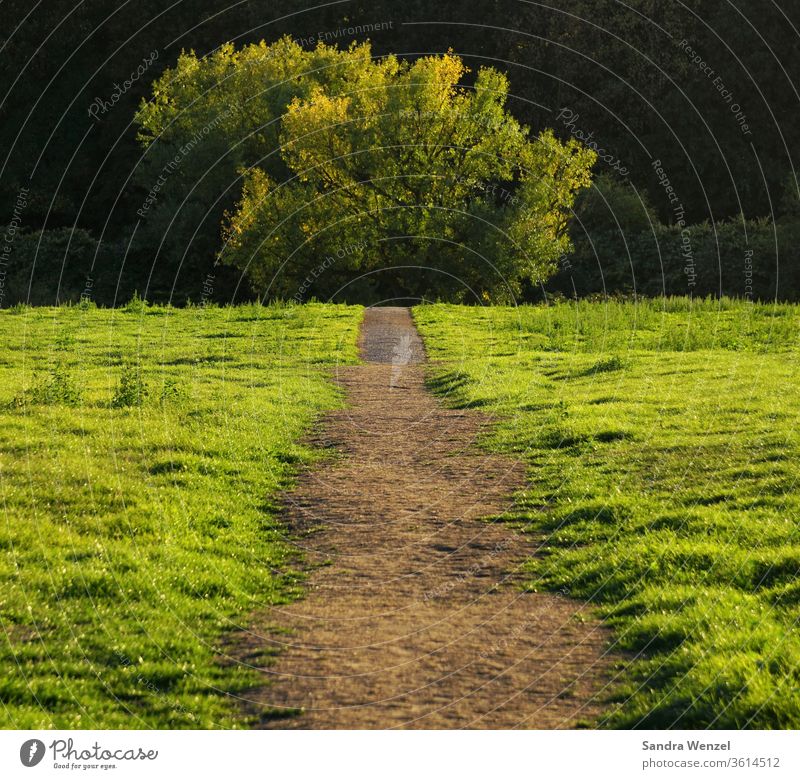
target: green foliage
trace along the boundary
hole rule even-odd
[[[68,368],[62,363],[58,363],[51,370],[48,377],[35,382],[31,388],[15,396],[12,402],[12,406],[21,407],[29,404],[44,405],[59,405],[76,406],[80,404],[82,397],[82,392],[75,382]]]
[[[174,378],[166,377],[163,381],[159,395],[159,399],[162,404],[177,401],[185,400],[187,396],[186,390],[182,384]]]
[[[800,222],[788,206],[786,216],[776,223],[766,219],[744,221],[740,219],[684,225],[677,224],[665,225],[659,221],[644,193],[635,191],[630,184],[601,173],[589,189],[580,194],[576,202],[576,217],[571,229],[574,249],[559,273],[548,285],[548,290],[570,296],[589,296],[593,294],[690,295],[696,296],[721,295],[759,300],[796,299],[800,296]],[[787,201],[794,191],[787,184]]]
[[[613,689],[610,712],[598,722],[601,726],[663,728],[797,728],[800,724],[800,639],[795,628],[800,615],[800,546],[796,520],[800,507],[796,484],[800,471],[800,414],[792,388],[800,381],[797,357],[800,307],[677,298],[629,303],[613,301],[518,308],[417,307],[413,312],[436,366],[433,386],[454,405],[478,407],[502,419],[484,445],[523,458],[530,466],[530,481],[509,518],[535,535],[538,554],[527,562],[527,588],[556,590],[595,603],[616,632],[612,648],[626,652],[624,674]]]
[[[10,244],[10,259],[4,289],[4,302],[8,304],[25,303],[33,305],[50,305],[60,302],[78,302],[85,288],[93,263],[110,267],[116,247],[105,245],[101,246],[85,229],[58,228],[50,230],[31,232],[18,232]]]
[[[107,305],[118,304],[118,294],[126,294],[133,289],[131,276],[134,271],[122,265],[127,241],[124,235],[115,235],[112,240],[99,241],[85,229],[68,227],[33,232],[22,230],[16,233],[10,242],[9,261],[1,300],[4,306],[79,305],[86,310],[96,306],[98,301]]]
[[[220,226],[225,210],[232,208],[241,188],[239,170],[256,164],[280,181],[288,174],[278,149],[282,117],[293,99],[305,97],[320,88],[343,91],[369,63],[369,46],[358,46],[344,52],[328,46],[307,53],[287,36],[269,46],[263,41],[237,50],[230,43],[217,48],[205,58],[198,58],[192,51],[182,53],[173,68],[167,68],[152,85],[152,99],[142,102],[135,117],[139,127],[138,138],[146,150],[135,175],[144,193],[140,210],[141,226],[134,249],[144,256],[156,246],[173,272],[167,282],[174,285],[178,270],[191,282],[199,295],[200,284],[220,243]]]
[[[337,31],[365,21],[393,20],[393,29],[372,35],[372,52],[445,52],[450,48],[476,55],[476,63],[499,62],[513,75],[514,98],[508,105],[516,120],[535,129],[553,126],[562,139],[571,132],[557,116],[563,107],[578,116],[575,126],[630,170],[628,177],[640,191],[646,189],[663,222],[673,210],[651,169],[654,154],[663,161],[693,223],[734,218],[743,210],[749,220],[769,215],[779,206],[782,183],[795,166],[790,153],[800,146],[800,123],[782,120],[795,110],[796,94],[786,86],[797,81],[796,9],[766,0],[748,0],[748,20],[718,1],[696,0],[689,14],[681,4],[636,0],[556,0],[546,3],[515,3],[503,8],[499,24],[497,0],[453,0],[435,5],[425,0],[352,0],[347,3],[314,3],[299,15],[296,0],[235,3],[221,13],[218,2],[168,3],[152,0],[115,5],[113,15],[103,0],[52,0],[38,4],[5,0],[8,34],[0,53],[0,81],[10,85],[0,124],[0,146],[9,151],[0,198],[0,219],[10,219],[18,191],[36,174],[22,222],[29,228],[80,226],[116,241],[140,219],[136,212],[181,144],[163,122],[164,144],[154,139],[140,168],[141,149],[128,126],[139,103],[177,51],[214,52],[223,42],[256,43],[260,37],[314,38],[314,31]],[[272,139],[280,107],[261,128],[257,121],[234,126],[234,115],[220,119],[170,176],[153,209],[141,223],[127,260],[120,301],[138,287],[153,301],[196,299],[219,246],[218,224],[240,193],[235,167],[254,164],[258,158],[238,156],[261,136]],[[241,90],[256,113],[281,87],[264,65],[253,62],[250,88]],[[722,80],[747,114],[750,134],[743,133],[728,101],[679,44],[686,40]],[[109,306],[114,300],[122,253],[116,252],[98,260],[97,301]],[[96,99],[106,101],[153,50],[160,56],[97,120],[86,115]],[[227,301],[224,271],[238,281],[231,269],[220,269],[213,291],[217,300]],[[206,121],[193,122],[190,102],[184,101],[189,139]],[[56,301],[50,275],[43,275],[45,301]],[[199,106],[214,99],[213,79],[209,95],[198,92]],[[18,79],[20,62],[31,60],[24,79]],[[778,69],[772,52],[787,52]],[[403,20],[426,19],[430,24],[403,24]],[[126,181],[131,170],[141,171],[135,181]],[[336,38],[346,48],[354,36]]]
[[[582,240],[585,234],[591,235],[599,231],[617,230],[627,235],[648,230],[659,221],[657,216],[649,202],[646,192],[639,192],[628,181],[624,181],[608,173],[600,173],[593,181],[591,186],[580,193],[575,202],[575,220],[572,224],[574,241]]]
[[[111,401],[111,407],[116,408],[142,406],[149,395],[149,389],[142,375],[141,364],[124,364],[117,389]]]
[[[274,495],[317,455],[300,441],[318,415],[342,402],[328,375],[333,366],[355,362],[360,308],[312,305],[294,307],[251,306],[180,310],[152,306],[142,318],[102,309],[83,311],[76,307],[28,308],[22,328],[20,315],[0,310],[5,365],[0,384],[0,459],[3,465],[3,521],[0,530],[0,726],[7,728],[227,728],[248,726],[236,697],[259,682],[256,672],[218,660],[231,649],[225,634],[248,625],[252,610],[280,605],[300,594],[296,555],[275,515]],[[70,333],[57,347],[66,365],[80,357],[81,405],[10,405],[18,387],[29,385],[31,369],[42,371],[51,363],[54,338]],[[119,364],[135,361],[157,395],[164,388],[168,403],[149,402],[134,412],[109,405],[109,388],[119,379]]]
[[[135,290],[130,300],[125,304],[124,309],[127,313],[136,314],[142,314],[147,310],[148,304],[147,300],[140,298],[138,291]]]
[[[310,294],[306,280],[313,279],[313,295],[328,297],[360,276],[359,286],[381,296],[404,294],[433,297],[496,299],[518,291],[523,280],[541,281],[553,272],[556,258],[568,248],[567,218],[576,192],[587,185],[595,155],[573,140],[562,144],[547,130],[534,139],[505,109],[509,85],[505,76],[490,68],[480,69],[471,87],[460,86],[467,69],[456,55],[424,57],[408,64],[392,56],[373,60],[368,43],[344,51],[323,45],[307,52],[286,38],[270,46],[223,47],[203,60],[187,54],[154,85],[154,101],[143,104],[137,117],[149,155],[159,160],[198,137],[192,165],[207,156],[216,176],[231,177],[231,168],[241,168],[244,184],[241,200],[228,218],[221,260],[244,271],[260,294],[306,301]],[[343,297],[359,297],[358,288],[348,287]],[[165,178],[180,181],[182,167]],[[216,142],[204,140],[211,124]],[[222,154],[215,144],[234,149]],[[213,175],[206,185],[214,190]]]
[[[800,187],[794,174],[789,174],[785,179],[779,205],[782,217],[793,220],[800,220]]]
[[[587,235],[574,237],[575,252],[568,257],[569,266],[550,282],[547,288],[569,295],[632,293],[648,296],[691,294],[695,296],[722,295],[766,301],[778,299],[794,300],[800,297],[800,221],[737,220],[681,226],[656,223],[643,231],[618,229],[609,211],[604,225],[599,217]]]

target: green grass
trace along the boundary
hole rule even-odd
[[[483,408],[498,415],[500,421],[485,446],[524,458],[529,467],[530,486],[519,496],[512,519],[540,539],[542,555],[527,562],[527,588],[561,590],[594,603],[615,629],[614,649],[628,653],[621,679],[612,687],[608,714],[597,724],[618,727],[800,728],[800,494],[800,363],[798,359],[800,307],[673,299],[632,303],[564,303],[548,307],[475,308],[441,305],[417,307],[414,314],[432,360],[431,386],[456,406]]]
[[[298,466],[317,456],[299,441],[318,414],[342,402],[328,375],[335,362],[354,363],[360,307],[311,305],[301,306],[171,309],[133,305],[118,311],[76,307],[17,309],[0,312],[0,334],[4,345],[0,385],[0,451],[2,518],[0,525],[0,726],[8,728],[236,727],[244,724],[233,696],[253,684],[255,675],[238,664],[218,662],[225,651],[225,636],[238,625],[247,626],[250,613],[295,598],[301,588],[294,555],[275,518],[274,493],[290,481]]]

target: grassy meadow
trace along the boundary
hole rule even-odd
[[[274,497],[303,464],[323,455],[302,444],[302,435],[319,415],[343,401],[329,378],[335,364],[355,362],[361,307],[320,305],[176,309],[133,302],[123,309],[21,307],[0,312],[0,331],[6,344],[0,374],[0,458],[3,519],[0,529],[0,726],[7,728],[246,727],[235,697],[254,683],[254,675],[238,663],[224,663],[226,636],[258,609],[285,602],[303,591],[297,558],[276,520]],[[634,657],[608,691],[611,706],[600,727],[800,727],[800,540],[798,536],[800,306],[678,299],[484,308],[429,304],[413,309],[430,357],[430,386],[450,404],[490,411],[499,421],[483,445],[526,459],[530,480],[509,520],[542,545],[524,569],[527,588],[562,591],[592,602],[614,627],[614,648]]]
[[[561,590],[594,603],[615,628],[615,647],[636,658],[609,691],[613,703],[601,726],[631,727],[800,728],[800,554],[798,477],[800,473],[800,364],[798,360],[799,306],[674,299],[637,302],[561,303],[550,306],[478,309],[447,305],[418,306],[413,312],[432,361],[429,384],[453,406],[484,409],[500,420],[485,446],[523,458],[529,466],[530,486],[518,497],[512,520],[541,542],[541,553],[526,565],[527,588]]]
[[[303,433],[318,415],[342,402],[328,375],[337,363],[354,363],[361,308],[323,305],[182,309],[149,307],[134,301],[124,310],[102,310],[91,307],[19,308],[0,312],[0,331],[4,345],[0,383],[0,549],[0,726],[5,728],[232,727],[244,724],[233,696],[254,681],[242,665],[220,663],[226,632],[246,623],[249,612],[296,597],[300,584],[292,551],[276,523],[273,497],[301,465],[317,455],[301,443]]]

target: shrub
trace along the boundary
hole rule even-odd
[[[800,222],[786,220],[775,223],[765,220],[733,220],[680,227],[657,224],[654,229],[628,233],[614,229],[598,230],[591,234],[591,244],[587,237],[574,239],[575,251],[569,258],[569,266],[550,281],[549,288],[570,295],[633,293],[648,296],[690,295],[694,297],[725,296],[737,298],[799,300],[800,294]],[[776,238],[780,272],[776,275]]]
[[[73,380],[68,370],[61,362],[52,368],[48,377],[39,382],[35,382],[33,387],[22,392],[13,399],[12,405],[19,407],[30,404],[45,405],[63,405],[74,406],[79,404],[82,398],[82,393]]]
[[[73,299],[77,301],[83,288],[85,278],[98,244],[87,231],[79,229],[60,228],[53,230],[17,233],[11,249],[6,288],[10,302],[24,302],[36,305],[51,305]]]
[[[118,386],[111,402],[111,407],[118,408],[142,406],[150,392],[142,376],[141,366],[127,364],[123,366]]]
[[[576,199],[575,208],[576,219],[572,224],[571,231],[574,241],[580,241],[588,234],[607,231],[615,227],[628,235],[648,231],[652,224],[658,224],[658,217],[649,202],[645,192],[636,190],[631,184],[607,173],[601,173],[594,180],[591,186],[580,193]]]
[[[127,313],[140,314],[147,310],[148,304],[147,300],[139,297],[138,291],[134,290],[133,294],[129,301],[125,304],[124,309]]]

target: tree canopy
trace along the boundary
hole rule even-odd
[[[661,224],[675,227],[675,214],[652,162],[658,160],[680,198],[690,225],[711,224],[711,251],[700,263],[709,290],[720,290],[713,226],[746,217],[739,230],[743,240],[760,218],[786,222],[785,242],[753,260],[770,280],[767,289],[785,299],[800,299],[800,286],[789,271],[798,266],[796,153],[800,124],[784,119],[796,113],[800,14],[797,5],[761,0],[672,4],[646,0],[557,0],[545,4],[495,0],[451,0],[433,5],[425,0],[350,0],[346,3],[300,4],[295,0],[246,0],[222,7],[214,0],[167,4],[154,0],[51,0],[33,5],[27,0],[5,0],[6,31],[0,50],[0,68],[6,88],[0,103],[0,145],[3,149],[0,222],[11,220],[20,191],[28,191],[20,233],[84,229],[83,251],[58,253],[59,234],[44,239],[53,251],[32,265],[30,252],[13,251],[10,258],[18,292],[7,292],[3,305],[28,298],[28,278],[68,261],[72,290],[59,289],[60,299],[78,299],[91,275],[96,302],[109,304],[138,290],[152,300],[187,301],[205,294],[207,274],[215,274],[213,300],[249,299],[250,295],[232,267],[215,267],[221,217],[240,199],[242,182],[236,169],[253,165],[250,147],[274,131],[267,125],[251,139],[231,131],[251,107],[273,99],[279,117],[302,85],[296,81],[274,88],[207,125],[201,98],[196,107],[198,122],[188,142],[177,142],[182,119],[171,132],[165,122],[144,157],[132,116],[167,67],[175,74],[181,49],[199,53],[186,61],[209,86],[217,81],[207,64],[224,41],[235,41],[239,58],[254,54],[251,70],[255,83],[261,70],[280,68],[281,62],[255,64],[257,50],[246,45],[289,35],[306,54],[285,47],[287,57],[345,57],[350,43],[370,37],[374,56],[397,52],[409,60],[452,48],[472,71],[463,81],[471,85],[480,67],[490,64],[508,74],[511,84],[506,109],[535,135],[550,127],[558,138],[587,138],[603,152],[594,172],[609,171],[647,197]],[[731,281],[722,285],[725,294],[741,295],[741,259],[731,255]],[[259,165],[277,182],[289,175],[284,161],[274,155]],[[319,40],[338,43],[345,53],[315,52]],[[619,229],[607,208],[602,208],[606,232]],[[225,148],[221,135],[238,138],[235,148]],[[217,59],[220,72],[229,73],[228,56]],[[188,77],[182,86],[187,96],[198,86]],[[526,299],[540,299],[539,291],[528,289]],[[563,288],[571,294],[574,280],[565,278]],[[282,88],[289,97],[279,106]],[[311,88],[311,73],[301,80]]]
[[[209,200],[220,188],[219,178],[241,176],[241,197],[227,215],[220,260],[244,271],[259,294],[300,300],[310,295],[356,299],[400,296],[494,300],[514,295],[524,283],[545,281],[569,246],[567,222],[576,192],[588,185],[596,154],[572,138],[563,144],[548,130],[534,138],[505,108],[509,85],[505,75],[492,68],[480,68],[469,86],[462,84],[468,68],[452,53],[405,62],[392,55],[374,59],[368,43],[342,49],[322,44],[308,52],[286,37],[271,45],[225,46],[204,60],[187,53],[154,84],[154,100],[143,104],[138,116],[143,143],[159,150],[145,170],[151,172],[194,139],[202,146],[206,127],[215,126],[217,139],[202,150],[209,179],[189,195],[211,214],[222,206]],[[184,206],[172,205],[163,211],[172,216]]]

